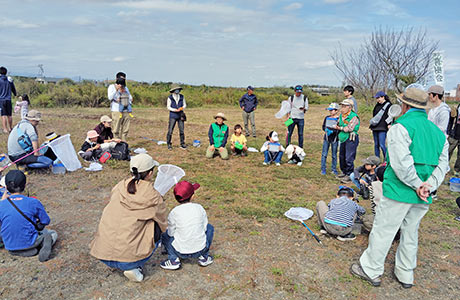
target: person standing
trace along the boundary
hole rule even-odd
[[[402,103],[402,110],[403,114],[388,131],[388,144],[387,167],[384,174],[383,189],[383,195],[377,207],[372,230],[370,234],[368,247],[361,256],[359,262],[352,265],[349,271],[354,275],[368,281],[374,286],[380,286],[386,257],[398,230],[400,230],[401,238],[396,252],[394,273],[403,288],[412,288],[414,280],[414,271],[416,267],[418,244],[418,229],[423,216],[428,212],[432,199],[431,193],[441,185],[448,168],[448,143],[442,131],[429,121],[425,110],[428,100],[428,95],[420,85],[412,85],[407,88],[401,96],[397,96]]]
[[[120,139],[126,141],[127,136],[129,131],[130,121],[130,117],[129,112],[120,112],[120,105],[121,97],[129,97],[128,101],[132,104],[133,99],[126,84],[126,74],[122,72],[118,72],[116,75],[116,82],[108,87],[108,98],[111,102],[111,108],[113,124],[114,134],[115,138]]]
[[[239,105],[243,111],[242,114],[244,123],[245,131],[245,135],[248,136],[250,135],[249,131],[249,127],[248,123],[251,122],[252,130],[252,137],[256,137],[255,113],[258,102],[256,95],[254,93],[254,88],[251,86],[247,86],[247,93],[243,95],[239,101]]]
[[[304,116],[308,109],[309,108],[307,96],[303,94],[303,87],[300,85],[296,85],[294,91],[295,89],[295,95],[290,96],[288,100],[291,105],[291,110],[289,114],[288,113],[288,118],[292,119],[293,123],[288,126],[288,133],[286,139],[286,147],[291,143],[291,137],[293,133],[295,126],[297,126],[298,132],[298,146],[303,149],[303,144],[304,120]]]
[[[16,89],[12,78],[7,76],[7,70],[3,65],[0,69],[0,113],[2,118],[3,132],[8,134],[12,128],[12,111],[11,94],[17,95]]]
[[[428,91],[431,108],[428,113],[428,120],[432,121],[447,137],[447,129],[450,117],[450,108],[443,100],[444,91],[443,87],[437,85],[429,87]]]
[[[351,180],[349,176],[354,170],[354,161],[356,157],[357,148],[359,144],[359,139],[358,132],[360,125],[360,120],[358,115],[353,110],[353,101],[350,99],[346,99],[341,102],[341,112],[338,124],[335,129],[339,130],[338,136],[339,142],[339,161],[342,174],[337,176],[344,182],[350,182]]]
[[[374,146],[374,152],[375,156],[380,157],[380,148],[384,158],[386,155],[386,137],[389,126],[391,122],[387,122],[388,116],[388,112],[390,108],[391,104],[389,97],[382,91],[378,91],[374,97],[377,102],[373,110],[373,117],[370,121],[370,128],[373,132]]]
[[[186,104],[185,97],[181,93],[182,87],[177,85],[173,85],[170,90],[171,95],[167,98],[167,108],[169,111],[169,119],[167,137],[167,141],[168,149],[172,151],[172,144],[171,140],[173,131],[176,123],[178,124],[180,137],[181,149],[186,149],[185,139],[184,128],[185,115],[184,110],[186,108]]]
[[[353,102],[353,109],[357,114],[358,110],[358,103],[354,96],[353,97],[354,90],[353,86],[349,85],[348,85],[344,87],[343,92],[343,93],[346,98],[347,99],[351,99]]]
[[[457,148],[457,156],[454,167],[454,172],[455,176],[459,176],[460,170],[460,103],[456,109],[451,111],[449,123],[447,133],[448,133],[449,151],[449,162],[451,158],[455,149]]]

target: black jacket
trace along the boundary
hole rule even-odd
[[[390,105],[388,105],[380,121],[377,125],[373,126],[372,125],[368,127],[373,131],[388,131],[388,125],[389,125],[386,121],[386,120],[388,117],[388,112],[391,105],[391,103],[390,101],[385,101],[383,104],[377,103],[374,108],[373,111],[373,116],[377,115],[380,110],[384,107],[386,103],[389,103]]]
[[[450,137],[457,140],[460,140],[460,126],[459,122],[460,122],[459,118],[459,114],[460,104],[459,104],[456,109],[455,111],[451,111],[451,116],[450,116],[448,125],[447,129],[447,133],[449,136]]]
[[[108,140],[113,139],[113,135],[112,130],[110,127],[105,127],[103,123],[100,123],[99,125],[94,128],[94,129],[99,135],[97,142],[97,143],[101,144],[104,143],[104,140]]]

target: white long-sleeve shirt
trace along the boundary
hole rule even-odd
[[[206,233],[208,221],[206,212],[200,204],[194,203],[185,203],[177,206],[171,211],[168,217],[168,227],[167,231],[169,236],[174,237],[174,241],[172,243],[173,247],[181,254],[190,254],[195,253],[204,249],[206,245]]]
[[[308,98],[305,98],[305,102],[304,99],[304,95],[302,94],[298,97],[295,95],[289,97],[288,101],[291,105],[290,117],[294,119],[304,119],[304,115],[305,113],[309,108],[308,102]],[[305,111],[301,110],[305,108]]]
[[[111,111],[115,112],[119,112],[119,103],[114,100],[115,96],[117,93],[116,87],[115,84],[111,84],[108,88],[108,98],[111,102]],[[126,91],[129,95],[129,99],[132,104],[132,102],[133,98],[129,91],[128,87],[125,87]]]
[[[428,120],[432,121],[447,137],[447,129],[450,117],[450,108],[446,103],[442,102],[439,106],[432,108],[428,113]]]
[[[389,129],[387,136],[388,149],[387,153],[388,153],[392,168],[399,179],[405,184],[415,190],[420,187],[423,182],[418,176],[415,169],[414,160],[409,149],[412,142],[408,132],[404,126],[400,124],[395,124]],[[444,180],[445,175],[448,171],[448,152],[449,144],[446,138],[438,164],[427,181],[427,182],[431,187],[430,192],[437,190]]]
[[[167,108],[169,111],[176,112],[176,109],[171,107],[171,101],[169,97],[167,99]],[[179,101],[180,94],[177,94],[173,93],[172,96],[176,102],[177,104]],[[183,99],[183,106],[181,106],[185,109],[186,108],[186,104],[185,97]]]

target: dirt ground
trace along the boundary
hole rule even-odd
[[[321,126],[325,111],[323,106],[312,106],[307,115],[305,138],[307,157],[303,167],[287,165],[285,156],[281,166],[262,167],[263,156],[259,153],[240,158],[206,160],[204,155],[209,125],[218,109],[211,108],[187,110],[186,134],[188,150],[178,149],[178,133],[176,128],[173,141],[175,147],[172,152],[142,137],[165,140],[168,115],[165,109],[146,108],[134,110],[135,118],[132,123],[128,141],[133,148],[144,147],[159,163],[171,163],[182,167],[186,173],[185,179],[202,184],[194,199],[206,208],[210,222],[215,228],[215,237],[211,250],[216,262],[205,268],[199,267],[195,260],[186,261],[179,271],[165,271],[158,265],[166,257],[157,250],[145,268],[146,277],[143,283],[130,283],[120,272],[111,270],[102,263],[90,256],[88,246],[94,234],[103,209],[109,199],[111,188],[118,182],[129,175],[128,162],[108,162],[102,172],[92,173],[81,170],[63,175],[31,173],[28,177],[28,191],[42,201],[52,220],[50,227],[58,232],[59,238],[49,261],[40,264],[37,257],[21,258],[10,256],[4,249],[0,250],[0,299],[386,299],[460,299],[460,224],[452,219],[459,213],[454,201],[458,194],[449,192],[447,184],[440,188],[439,197],[423,220],[419,232],[418,266],[415,272],[415,287],[405,291],[396,281],[393,274],[395,243],[388,256],[382,286],[377,289],[349,274],[350,264],[356,261],[367,245],[368,235],[359,235],[355,241],[343,242],[322,236],[323,246],[319,245],[300,223],[289,220],[282,215],[290,206],[302,206],[312,209],[319,200],[328,201],[333,198],[339,183],[331,174],[320,176],[320,162],[322,139]],[[41,139],[51,130],[61,134],[69,133],[77,150],[84,141],[86,131],[96,126],[101,115],[109,109],[43,109],[44,119],[38,127]],[[249,138],[249,146],[260,148],[269,130],[277,130],[283,140],[285,133],[284,125],[273,117],[275,110],[259,109],[256,114],[258,138]],[[371,134],[367,127],[368,115],[363,113],[357,162],[373,153]],[[230,127],[242,122],[241,112],[235,108],[224,108]],[[316,215],[305,223],[318,234],[319,230]],[[165,198],[170,209],[177,204],[169,191]],[[3,134],[0,138],[1,152],[6,151],[7,136]],[[197,149],[191,145],[194,139],[202,140],[203,146]],[[362,205],[370,212],[368,201],[360,201]]]

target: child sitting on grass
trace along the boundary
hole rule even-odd
[[[234,126],[234,134],[232,134],[231,139],[231,147],[232,155],[236,155],[240,154],[242,156],[246,156],[247,154],[247,141],[246,137],[242,134],[242,125],[238,124]]]
[[[302,166],[302,163],[305,157],[306,157],[306,153],[304,151],[301,147],[290,144],[290,145],[286,147],[286,156],[287,154],[289,160],[288,163],[289,164],[297,164],[298,166]]]
[[[78,153],[84,160],[89,161],[97,160],[102,154],[101,145],[97,142],[99,135],[95,130],[91,130],[87,132],[87,137],[81,148],[81,149]]]
[[[328,108],[325,109],[329,111],[329,115],[325,117],[323,123],[322,128],[325,133],[323,140],[322,156],[321,163],[321,174],[326,176],[326,163],[328,152],[330,147],[331,151],[332,161],[331,166],[332,172],[336,175],[338,174],[337,169],[337,160],[338,138],[338,130],[334,129],[337,124],[339,116],[339,105],[336,103],[331,103]]]
[[[371,156],[363,160],[363,165],[358,167],[354,169],[354,172],[350,174],[350,180],[355,184],[358,189],[358,193],[365,199],[369,199],[369,187],[373,181],[377,181],[377,176],[375,171],[377,167],[380,163],[380,158],[376,156]],[[347,180],[342,180],[342,184],[348,182]]]
[[[279,138],[277,132],[272,130],[266,138],[267,141],[266,141],[261,148],[260,151],[264,153],[264,157],[265,157],[263,164],[264,165],[268,165],[272,162],[275,162],[276,166],[280,166],[281,161],[283,153],[284,153],[285,149],[279,142]]]
[[[190,202],[194,193],[200,186],[198,183],[192,184],[186,181],[182,181],[177,183],[174,189],[174,195],[179,204],[168,214],[168,226],[167,231],[162,234],[162,242],[168,254],[168,259],[159,264],[163,269],[174,270],[178,269],[181,265],[180,258],[184,259],[189,258],[198,258],[198,265],[205,267],[213,263],[213,258],[209,254],[209,249],[213,240],[214,228],[208,221],[206,212],[200,204]]]
[[[357,215],[359,216],[365,214],[365,209],[353,201],[354,197],[354,191],[350,187],[340,186],[336,198],[330,201],[328,205],[323,201],[319,201],[316,206],[316,210],[318,215],[318,223],[322,228],[321,233],[328,233],[334,236],[337,236],[337,239],[341,241],[348,241],[353,240],[357,237],[352,232],[354,221]]]

